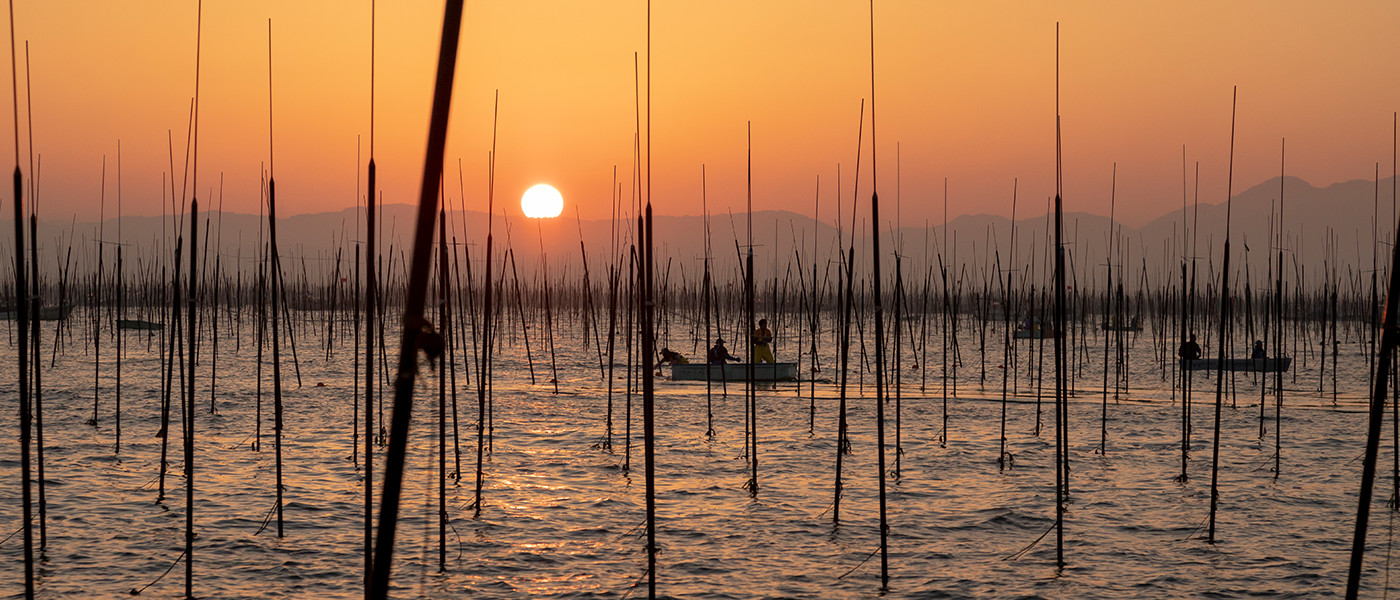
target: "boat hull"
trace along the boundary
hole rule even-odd
[[[672,366],[672,380],[679,381],[740,381],[746,381],[749,376],[750,364],[679,364]],[[753,373],[753,381],[788,381],[797,379],[797,364],[792,362],[780,362],[778,363],[757,363],[752,365]]]
[[[1224,371],[1245,372],[1287,372],[1291,365],[1291,356],[1281,358],[1255,359],[1244,358],[1226,359],[1224,366]],[[1181,369],[1191,371],[1217,371],[1217,359],[1198,359],[1194,360],[1180,359]]]
[[[146,320],[126,319],[119,319],[117,322],[117,329],[122,330],[154,331],[163,329],[165,324]]]
[[[40,309],[36,320],[43,321],[57,321],[66,320],[74,308],[70,306],[47,306]],[[15,309],[4,309],[0,311],[0,320],[18,320],[18,314]],[[31,313],[28,318],[34,319],[35,315]]]

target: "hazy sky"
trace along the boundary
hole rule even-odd
[[[1020,215],[1042,214],[1054,187],[1055,27],[1061,23],[1060,90],[1067,209],[1107,214],[1113,163],[1118,162],[1118,215],[1134,225],[1181,205],[1183,156],[1200,164],[1202,201],[1225,200],[1232,86],[1240,86],[1233,189],[1238,192],[1280,173],[1280,139],[1287,137],[1287,173],[1320,185],[1390,173],[1393,111],[1400,109],[1400,57],[1394,35],[1400,3],[1287,1],[1053,2],[880,0],[875,4],[875,115],[882,214],[915,225],[942,223],[943,179],[948,178],[949,218],[966,213],[1010,214],[1013,180],[1019,178]],[[866,101],[858,210],[868,215],[871,177],[870,28],[867,2],[657,1],[652,14],[651,152],[653,205],[660,214],[700,214],[703,164],[711,213],[744,210],[746,130],[752,124],[754,208],[810,212],[819,193],[822,220],[834,220],[838,163],[846,218],[853,193],[861,102]],[[448,196],[456,207],[460,158],[468,208],[485,209],[494,96],[500,90],[496,204],[518,215],[520,193],[536,182],[554,183],[565,195],[565,215],[605,219],[618,181],[630,201],[637,122],[633,52],[640,53],[643,137],[646,125],[646,6],[645,2],[470,1],[466,5],[449,143]],[[281,212],[306,213],[350,208],[364,192],[364,167],[370,153],[370,1],[208,1],[203,6],[197,193],[204,207],[223,199],[226,210],[257,213],[261,173],[273,153]],[[121,146],[121,192],[125,214],[160,214],[162,194],[184,185],[190,101],[195,93],[196,1],[17,0],[15,8],[21,87],[28,40],[32,79],[34,152],[42,157],[39,186],[41,218],[90,220],[98,215],[104,155],[108,217],[115,212],[118,140]],[[377,14],[374,151],[385,202],[417,201],[442,3],[398,0],[379,4]],[[268,18],[272,25],[273,140],[269,138]],[[0,139],[12,139],[12,119],[0,119]]]

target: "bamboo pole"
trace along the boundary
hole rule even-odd
[[[376,2],[371,0],[370,38],[370,103],[369,154],[367,166],[365,286],[363,290],[365,307],[364,376],[364,503],[363,526],[363,587],[366,600],[370,599],[373,577],[374,546],[372,516],[373,512],[374,479],[375,397],[376,389],[374,379],[376,316],[378,308],[378,290],[376,276],[376,266],[379,260],[376,243],[376,167],[374,155],[375,23]]]
[[[30,408],[28,330],[29,324],[29,304],[23,301],[28,289],[23,261],[24,252],[23,215],[23,190],[20,157],[17,77],[15,48],[13,0],[10,3],[11,56],[12,62],[12,88],[14,95],[15,151],[15,167],[13,175],[13,219],[15,252],[14,287],[15,308],[18,321],[17,332],[20,443],[21,447],[21,490],[25,594],[26,599],[34,599],[35,591],[34,571],[35,567],[32,512],[31,461],[30,450],[32,425]]]
[[[40,341],[40,323],[38,317],[41,307],[39,260],[37,241],[38,172],[35,168],[33,155],[32,88],[30,76],[29,44],[25,42],[26,70],[26,111],[31,180],[30,201],[30,249],[32,276],[31,312],[34,317],[31,321],[31,337],[32,359],[29,365],[33,374],[33,394],[32,399],[35,460],[39,535],[39,547],[42,551],[47,545],[47,513],[44,450],[44,434],[42,412],[42,377]],[[59,305],[61,311],[67,306],[61,301]],[[55,334],[55,343],[59,339]]]
[[[429,132],[429,140],[419,203],[414,252],[404,308],[404,320],[389,446],[386,454],[385,477],[370,594],[375,600],[387,597],[391,571],[410,419],[412,412],[414,379],[417,373],[417,353],[426,336],[434,335],[423,317],[431,250],[433,216],[437,211],[438,187],[441,174],[463,4],[460,0],[450,0],[446,6]]]
[[[477,380],[478,402],[477,435],[477,463],[475,473],[474,518],[479,518],[482,510],[482,494],[484,482],[484,463],[487,410],[487,394],[490,378],[493,302],[492,279],[492,226],[494,219],[494,176],[496,133],[496,121],[499,105],[499,92],[497,90],[493,110],[493,126],[492,147],[488,168],[488,196],[487,233],[485,251],[485,268],[483,286],[482,348]]]
[[[638,229],[644,240],[645,255],[641,310],[642,324],[642,372],[646,503],[647,523],[648,589],[650,599],[655,600],[657,572],[655,459],[654,406],[654,385],[653,360],[655,355],[653,330],[654,290],[654,272],[651,185],[651,49],[651,1],[647,1],[647,50],[648,58],[647,81],[647,116],[646,193],[645,226]]]
[[[882,277],[880,265],[878,179],[875,126],[876,120],[875,104],[874,49],[875,45],[874,22],[874,0],[870,0],[871,62],[872,184],[871,219],[872,234],[873,290],[875,332],[876,388],[875,392],[879,494],[879,522],[881,565],[881,591],[887,590],[889,582],[888,565],[888,535],[889,531],[887,510],[884,405],[884,312],[880,281]]]
[[[285,281],[278,275],[281,271],[276,224],[275,183],[272,136],[272,71],[271,18],[268,22],[269,46],[269,140],[268,221],[270,252],[270,264],[274,275],[271,279],[270,292],[271,304],[274,419],[275,489],[278,539],[284,537],[284,499],[282,442],[284,421],[281,376],[279,316]],[[289,323],[288,334],[292,330]]]
[[[1390,277],[1386,297],[1379,352],[1376,357],[1374,383],[1369,404],[1369,415],[1360,489],[1358,496],[1358,506],[1345,593],[1347,600],[1358,598],[1374,484],[1378,450],[1384,413],[1385,402],[1388,394],[1396,347],[1400,344],[1400,324],[1397,320],[1397,313],[1400,309],[1400,252],[1400,245],[1393,245]]]
[[[1220,317],[1217,354],[1217,378],[1215,412],[1215,425],[1213,446],[1211,488],[1210,493],[1210,509],[1207,539],[1209,543],[1215,543],[1216,519],[1219,493],[1218,486],[1220,423],[1224,389],[1224,370],[1226,341],[1226,330],[1229,326],[1229,281],[1230,245],[1229,228],[1231,199],[1229,195],[1231,189],[1233,166],[1234,124],[1234,107],[1235,97],[1232,93],[1231,163],[1227,183],[1227,205],[1226,232],[1223,249],[1224,254],[1220,290]]]

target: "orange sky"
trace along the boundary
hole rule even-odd
[[[894,219],[896,196],[905,224],[942,223],[942,183],[949,179],[949,213],[1009,213],[1013,177],[1020,179],[1021,215],[1042,214],[1054,183],[1055,22],[1061,22],[1061,105],[1067,210],[1108,213],[1111,166],[1118,162],[1118,216],[1138,225],[1181,204],[1183,144],[1189,161],[1201,161],[1201,200],[1224,201],[1229,140],[1231,86],[1240,86],[1234,189],[1238,192],[1278,174],[1280,138],[1288,138],[1288,172],[1318,185],[1371,177],[1378,161],[1390,172],[1392,112],[1400,108],[1400,59],[1392,29],[1400,19],[1400,3],[1291,1],[1049,2],[908,0],[876,2],[877,136],[882,214]],[[847,208],[852,195],[860,105],[867,102],[859,210],[868,215],[870,175],[870,75],[868,3],[708,1],[657,3],[653,10],[652,163],[654,207],[660,214],[699,214],[702,165],[706,165],[710,212],[744,209],[746,128],[752,122],[754,206],[810,213],[820,175],[821,219],[833,220],[838,163]],[[628,199],[635,125],[633,52],[640,52],[645,77],[645,2],[475,1],[467,2],[449,142],[448,195],[457,203],[456,162],[461,159],[469,208],[484,208],[493,96],[500,91],[496,202],[517,215],[519,194],[535,182],[550,182],[564,192],[566,216],[607,217],[614,166]],[[272,18],[275,151],[279,209],[286,214],[336,210],[354,205],[370,145],[369,1],[208,1],[204,6],[197,194],[206,207],[218,198],[221,175],[226,210],[257,213],[260,170],[269,157],[267,19]],[[103,156],[107,159],[108,216],[115,212],[117,143],[121,143],[123,209],[128,214],[159,214],[173,138],[175,182],[183,182],[189,104],[195,90],[196,1],[17,0],[15,10],[22,76],[24,40],[31,42],[34,151],[43,157],[39,186],[41,218],[93,220],[98,210]],[[375,155],[385,202],[416,201],[442,7],[438,1],[380,2],[377,18]],[[12,139],[12,121],[0,118],[0,139]]]

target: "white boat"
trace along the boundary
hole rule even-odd
[[[678,364],[672,366],[672,381],[705,381],[708,377],[709,381],[729,381],[742,382],[748,380],[751,367],[754,381],[788,381],[797,379],[797,364],[793,362],[779,362],[775,363],[756,363],[751,365],[746,363],[730,364]]]

